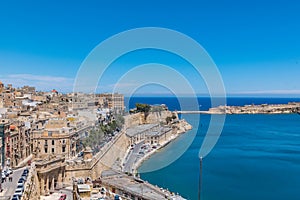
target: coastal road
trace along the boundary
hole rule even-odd
[[[130,155],[129,155],[124,167],[124,172],[128,172],[132,173],[132,168],[134,163],[135,163],[142,145],[145,143],[143,142],[141,142],[135,145],[133,150],[131,150]]]
[[[25,167],[14,170],[13,169],[13,173],[14,174],[10,175],[13,179],[10,183],[8,177],[7,177],[5,182],[2,183],[3,192],[1,194],[0,192],[0,196],[9,197],[8,199],[10,199],[13,194],[14,194],[15,190],[17,187],[17,183],[22,174]]]

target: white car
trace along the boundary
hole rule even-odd
[[[2,173],[1,176],[2,174],[2,179],[5,179],[6,177],[6,176],[3,171]]]
[[[17,184],[17,186],[21,185],[19,186],[24,186],[24,181],[23,180],[19,180]]]
[[[8,169],[7,172],[8,174],[12,174],[14,172],[10,169]]]
[[[17,188],[15,191],[14,195],[18,195],[20,198],[22,196],[23,192],[21,188]]]
[[[11,200],[20,200],[19,196],[18,195],[14,195]]]

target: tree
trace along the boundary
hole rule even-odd
[[[125,121],[124,117],[122,115],[118,114],[116,115],[115,116],[115,120],[114,120],[116,123],[117,128],[122,129],[120,128],[124,125]]]
[[[94,130],[91,130],[88,136],[89,137],[86,137],[83,141],[83,145],[84,147],[91,146],[89,147],[93,148],[98,145],[100,144],[103,139],[104,135],[104,133],[101,129],[97,130],[93,129]]]
[[[166,121],[168,125],[172,120],[172,117],[168,116],[167,118],[166,116]]]
[[[172,113],[172,118],[173,120],[177,118],[178,117],[174,114],[176,113]]]
[[[144,118],[146,119],[149,114],[149,112],[151,108],[151,106],[147,104],[136,103],[136,106],[137,112],[143,112],[144,114]]]
[[[147,113],[150,111],[151,107],[150,105],[146,104],[136,103],[136,107],[138,112],[142,112]]]

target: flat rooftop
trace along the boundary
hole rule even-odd
[[[119,189],[126,192],[142,198],[151,200],[164,199],[182,200],[185,199],[177,195],[173,194],[168,191],[158,187],[152,185],[140,179],[135,178],[131,176],[129,176],[122,174],[117,174],[119,175],[115,175],[101,178],[102,183]]]
[[[132,137],[143,132],[159,126],[158,124],[143,124],[145,125],[141,125],[131,128],[127,129],[126,131],[126,135],[130,137]]]

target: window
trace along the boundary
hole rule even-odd
[[[47,143],[47,140],[45,140],[45,145],[49,145]]]
[[[53,147],[52,149],[52,153],[56,152],[55,151]]]
[[[65,151],[65,147],[63,145],[62,150],[63,154]]]
[[[55,145],[55,141],[53,139],[52,141],[52,145]]]
[[[46,154],[48,149],[48,148],[45,148],[44,150]]]

